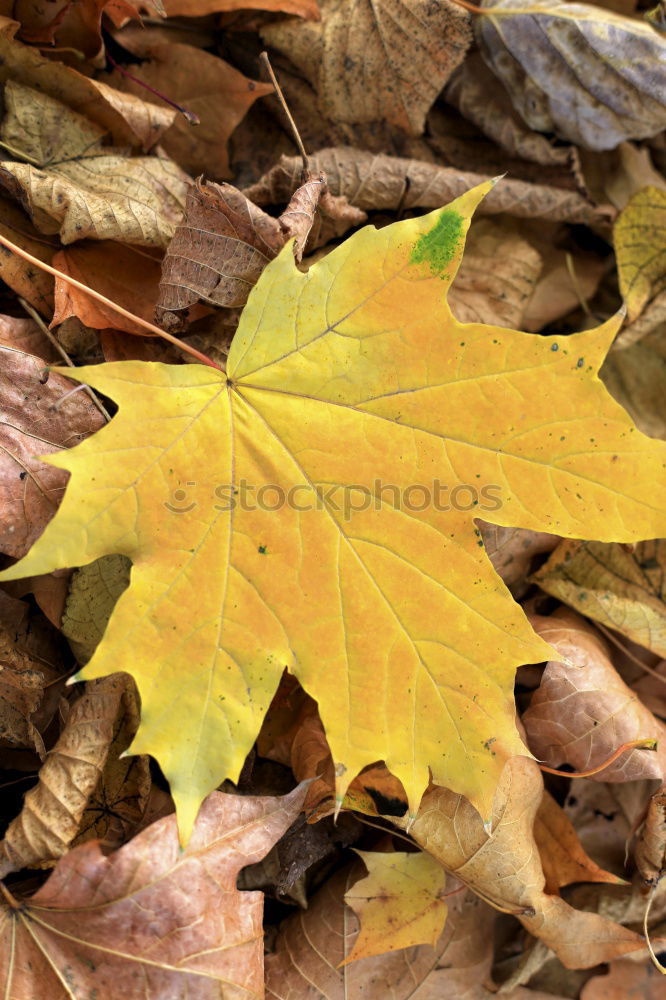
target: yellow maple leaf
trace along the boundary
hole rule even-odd
[[[204,366],[119,362],[67,371],[119,403],[119,414],[92,438],[49,461],[73,473],[61,509],[28,555],[1,576],[7,580],[87,563],[105,554],[123,553],[133,560],[131,584],[118,601],[103,639],[82,675],[85,679],[127,669],[138,681],[143,718],[131,751],[154,754],[170,782],[186,839],[201,799],[226,776],[236,779],[285,666],[317,701],[336,765],[338,802],[361,767],[380,759],[403,781],[413,816],[429,778],[468,797],[484,817],[490,817],[494,790],[506,759],[526,751],[514,725],[513,679],[516,666],[551,656],[486,558],[474,518],[570,536],[629,542],[666,533],[664,494],[666,444],[642,436],[596,376],[619,322],[571,336],[544,337],[454,320],[446,300],[472,212],[491,185],[483,184],[441,210],[380,229],[364,228],[303,274],[288,249],[267,267],[250,297],[230,351],[227,376]]]

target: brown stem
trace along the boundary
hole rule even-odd
[[[298,129],[289,109],[285,98],[272,67],[267,52],[260,53],[260,58],[266,67],[277,95],[281,103],[292,130],[296,144],[298,148],[303,161],[303,169],[304,173],[309,172],[310,167],[309,160]]]
[[[587,771],[573,772],[551,768],[543,764],[539,764],[540,769],[547,773],[559,776],[571,778],[586,778],[596,775],[608,767],[613,763],[624,753],[629,749],[640,748],[652,751],[657,751],[657,740],[653,738],[645,738],[632,741],[628,741],[622,744],[603,762],[599,765]]]
[[[172,107],[186,118],[189,124],[195,126],[200,124],[200,120],[199,116],[180,105],[144,81],[130,73],[122,66],[118,64],[108,51],[106,53],[107,58],[113,67],[122,75],[128,79],[149,92],[168,105]]]

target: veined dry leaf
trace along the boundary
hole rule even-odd
[[[327,881],[310,902],[307,910],[288,918],[281,926],[274,952],[266,956],[266,993],[269,1000],[362,1000],[378,1000],[389,995],[394,1000],[491,1000],[483,985],[489,976],[492,960],[492,932],[494,917],[492,909],[468,893],[451,897],[447,922],[434,950],[431,945],[424,945],[359,960],[339,967],[352,952],[358,932],[358,922],[354,912],[344,906],[344,894],[359,872],[359,866],[339,872]]]
[[[45,678],[43,673],[30,667],[18,668],[12,664],[4,662],[0,658],[0,740],[8,742],[13,745],[23,747],[34,747],[42,757],[44,753],[44,745],[40,735],[34,724],[33,717],[43,698]]]
[[[39,357],[46,362],[60,361],[61,357],[34,319],[27,317],[19,317],[4,315],[0,315],[0,344],[6,347],[13,348],[23,353]],[[14,259],[20,259],[13,255]]]
[[[442,898],[447,874],[434,858],[427,853],[373,852],[356,850],[367,870],[367,875],[354,883],[344,895],[345,902],[353,909],[360,924],[360,931],[351,951],[344,959],[343,964],[397,950],[425,944],[436,948],[446,920],[447,905]]]
[[[6,111],[0,130],[0,135],[16,154],[24,156],[31,162],[25,163],[3,160],[0,164],[0,182],[29,212],[38,230],[47,234],[59,233],[64,244],[88,237],[101,240],[110,239],[151,246],[166,246],[182,216],[189,179],[176,164],[164,156],[131,156],[103,145],[103,130],[51,97],[10,80],[5,86],[4,96]]]
[[[86,678],[106,675],[123,663],[138,680],[144,714],[132,751],[154,753],[170,781],[186,838],[203,795],[226,775],[237,776],[286,665],[317,701],[336,765],[337,801],[362,767],[380,760],[403,782],[414,814],[429,774],[466,794],[487,818],[504,761],[525,749],[515,729],[513,678],[517,664],[547,659],[552,650],[534,634],[487,560],[473,519],[490,509],[496,522],[580,537],[592,532],[625,542],[656,535],[664,523],[649,488],[662,477],[666,444],[641,436],[595,377],[619,320],[579,335],[536,337],[494,327],[455,323],[444,296],[460,259],[471,212],[490,185],[482,185],[443,210],[378,230],[365,228],[302,274],[289,246],[266,267],[248,301],[224,373],[198,365],[170,366],[132,362],[77,368],[76,375],[119,404],[119,412],[99,437],[55,461],[75,474],[63,508],[27,558],[2,573],[5,580],[87,563],[105,554],[126,553],[133,561],[132,582],[118,602],[99,648],[83,672]],[[432,490],[432,502],[417,501],[410,486]],[[439,483],[465,487],[436,497],[435,470]]]
[[[45,361],[15,349],[0,346],[0,414],[2,422],[0,432],[0,550],[13,557],[19,557],[26,553],[57,509],[67,481],[67,474],[38,460],[35,456],[57,452],[73,446],[103,425],[104,419],[86,393],[78,391],[67,397],[73,387],[68,379],[52,371],[46,380]]]
[[[175,816],[168,816],[151,825],[122,848],[106,858],[94,842],[77,847],[60,860],[48,882],[29,900],[4,909],[0,921],[4,943],[0,964],[0,979],[15,1000],[70,1000],[72,995],[152,1000],[186,996],[192,1000],[209,1000],[220,996],[239,997],[261,996],[263,955],[262,893],[240,893],[235,886],[240,867],[260,860],[298,815],[304,791],[299,787],[283,798],[250,798],[213,793],[203,805],[187,849],[179,849]]]
[[[134,27],[117,36],[120,43],[131,52],[145,60],[139,67],[133,67],[132,75],[155,90],[165,93],[199,118],[200,124],[194,127],[180,114],[162,140],[162,145],[167,154],[186,171],[195,176],[204,172],[208,178],[220,179],[230,176],[227,147],[230,135],[257,99],[274,91],[271,84],[249,79],[220,57],[189,45],[165,41],[159,31]],[[113,83],[119,90],[140,97],[145,95],[145,89],[129,78],[116,72],[112,77]]]
[[[544,892],[555,895],[562,887],[578,882],[597,882],[619,885],[626,884],[624,880],[600,867],[586,853],[570,820],[548,791],[545,791],[534,822],[534,839],[538,849],[545,878]]]
[[[50,751],[39,773],[39,783],[27,792],[21,813],[11,822],[0,845],[0,877],[24,867],[38,867],[65,854],[79,833],[83,817],[95,792],[102,799],[105,792],[98,786],[104,781],[107,762],[111,751],[117,755],[127,748],[137,728],[139,713],[134,686],[126,674],[117,674],[90,683],[81,697],[72,705],[64,728],[56,744]],[[137,768],[147,776],[146,762],[136,761]],[[90,816],[84,825],[88,827],[91,822]]]
[[[546,944],[567,968],[587,968],[642,948],[644,944],[643,937],[597,914],[574,909],[558,896],[547,895],[544,890],[545,882],[533,829],[543,792],[543,781],[537,763],[524,757],[516,757],[508,762],[502,774],[494,803],[492,833],[487,833],[478,812],[462,797],[446,789],[433,786],[424,795],[419,813],[409,831],[414,839],[449,871],[498,909],[515,913],[527,930]]]
[[[84,663],[89,660],[102,637],[112,611],[119,597],[129,584],[131,564],[127,557],[120,555],[108,555],[74,571],[71,578],[62,624],[62,632],[68,640],[79,662]]]
[[[127,310],[149,322],[153,322],[160,278],[160,261],[148,251],[113,241],[101,240],[74,244],[58,252],[53,259],[53,266],[65,274],[91,287]],[[76,316],[87,326],[96,329],[115,329],[145,337],[150,335],[145,329],[60,278],[55,278],[55,307],[51,327],[57,326],[70,317]]]
[[[472,51],[448,83],[445,93],[446,101],[458,109],[463,116],[474,123],[483,133],[496,142],[511,156],[520,158],[546,166],[556,165],[571,166],[575,163],[576,152],[574,147],[557,146],[544,136],[528,128],[515,110],[508,94],[485,64],[479,53]]]
[[[562,541],[547,561],[532,578],[544,590],[585,615],[619,632],[661,656],[666,657],[666,586],[664,575],[666,564],[666,540],[640,542],[633,548],[611,543]]]
[[[530,620],[536,631],[560,654],[561,660],[548,662],[541,683],[522,718],[530,748],[538,760],[557,768],[566,763],[578,771],[591,769],[601,764],[624,742],[653,738],[659,741],[657,752],[631,749],[597,775],[596,780],[607,782],[635,781],[646,778],[663,779],[666,765],[666,728],[641,703],[636,695],[624,682],[612,664],[606,644],[599,633],[573,612],[563,609],[549,618],[531,615]]]
[[[615,223],[613,235],[620,287],[627,309],[628,319],[631,323],[639,316],[650,299],[666,288],[666,190],[655,187],[646,187],[633,196]],[[666,40],[664,44],[666,56]]]
[[[336,147],[322,150],[310,158],[312,170],[325,171],[330,191],[335,195],[344,195],[352,205],[367,211],[377,211],[418,208],[433,208],[461,195],[471,186],[485,180],[480,175],[405,158],[375,154],[348,147]],[[516,217],[575,222],[593,225],[609,219],[607,210],[597,208],[578,192],[515,180],[509,178],[490,190],[479,207],[480,214],[505,213]],[[302,162],[300,158],[284,156],[265,176],[244,191],[245,195],[259,206],[286,203],[299,183]]]
[[[168,16],[203,17],[212,13],[220,13],[241,10],[262,10],[270,12],[300,16],[304,18],[318,20],[320,15],[317,0],[164,0],[164,7]]]
[[[523,313],[532,294],[542,267],[542,256],[514,227],[504,222],[486,219],[476,222],[471,228],[463,260],[450,292],[449,300],[453,313],[460,322],[494,323],[499,326],[522,327]]]
[[[595,976],[585,984],[580,995],[580,1000],[662,1000],[664,992],[664,980],[658,969],[649,961],[639,963],[629,960],[618,960],[610,963],[608,973]]]
[[[515,107],[530,127],[540,132],[550,132],[592,150],[612,149],[626,139],[639,139],[658,134],[666,125],[666,39],[643,21],[623,17],[590,5],[559,0],[483,0],[484,14],[474,19],[475,33],[485,61],[506,86]]]
[[[156,144],[175,119],[177,112],[163,105],[159,106],[118,91],[107,85],[83,75],[59,62],[44,57],[38,50],[15,41],[4,32],[0,32],[0,83],[14,82],[34,89],[68,106],[71,110],[84,116],[110,134],[115,142],[148,151]]]
[[[385,121],[415,135],[423,133],[426,114],[455,68],[460,64],[473,38],[469,15],[448,0],[385,0],[379,5],[367,0],[327,0],[322,5],[322,24],[308,26],[279,22],[264,27],[260,34],[267,43],[291,58],[305,73],[316,90],[323,113],[333,121],[356,123]]]
[[[0,278],[14,291],[29,302],[41,315],[50,317],[53,311],[53,295],[54,279],[48,274],[2,246],[0,250]],[[7,238],[44,262],[50,264],[56,249],[55,240],[49,240],[40,235],[33,225],[28,215],[8,197],[0,197],[0,233]]]

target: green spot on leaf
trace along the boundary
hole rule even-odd
[[[463,218],[459,213],[453,210],[446,210],[441,213],[434,227],[418,239],[413,249],[410,259],[410,263],[428,263],[432,274],[443,274],[460,249],[463,233]]]

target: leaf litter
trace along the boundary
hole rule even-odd
[[[499,0],[479,8],[450,0],[394,0],[380,5],[346,0],[171,0],[164,6],[87,2],[46,14],[34,6],[0,11],[1,150],[0,236],[25,254],[0,248],[0,404],[3,414],[0,520],[4,575],[0,588],[0,762],[4,783],[0,982],[16,998],[262,995],[292,1000],[390,995],[484,1000],[500,988],[510,1000],[660,995],[666,938],[664,558],[664,140],[663,32],[633,7]],[[231,433],[236,472],[257,487],[305,487],[321,503],[322,483],[372,493],[375,478],[406,487],[432,468],[440,481],[502,483],[501,509],[378,511],[236,511],[225,555],[226,511],[204,511],[205,494],[222,500]],[[199,397],[211,414],[166,462],[163,453]],[[205,387],[232,384],[234,431]],[[257,55],[267,45],[288,111]],[[229,563],[231,605],[216,598],[217,579]],[[154,465],[165,488],[144,490],[143,468]],[[289,111],[305,136],[307,152],[295,142]],[[72,379],[48,367],[67,358]],[[529,464],[548,468],[548,488]],[[216,647],[218,673],[203,666]]]

